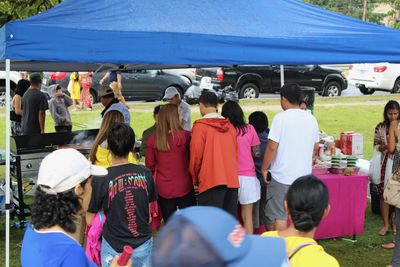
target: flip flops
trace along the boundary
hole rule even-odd
[[[387,228],[386,230],[383,228],[379,230],[378,235],[382,236],[386,236],[387,235],[389,230]]]
[[[396,245],[395,244],[394,242],[388,242],[390,243],[386,243],[381,245],[383,247],[381,248],[388,249],[394,249]]]

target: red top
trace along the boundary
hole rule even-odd
[[[162,197],[167,199],[185,196],[187,194],[193,189],[191,178],[189,171],[189,152],[191,133],[187,131],[183,130],[176,133],[174,137],[170,134],[169,141],[170,151],[158,151],[156,147],[156,134],[154,133],[150,136],[147,142],[147,149],[145,163],[147,167],[151,170],[155,179],[158,194]]]

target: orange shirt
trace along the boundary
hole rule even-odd
[[[193,185],[198,186],[199,194],[216,186],[225,185],[229,188],[239,188],[237,165],[237,135],[236,130],[227,118],[213,117],[211,118],[203,118],[195,121],[192,130],[192,138],[190,146],[190,159],[189,170],[193,180]]]

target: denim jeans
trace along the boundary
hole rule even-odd
[[[151,254],[153,243],[152,238],[150,238],[150,239],[138,247],[134,249],[134,252],[131,257],[132,263],[132,267],[149,267],[150,265]],[[115,256],[120,254],[115,251],[108,243],[104,238],[102,238],[101,253],[101,258],[102,266],[105,267],[109,267],[113,260]]]

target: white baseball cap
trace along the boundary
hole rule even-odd
[[[163,98],[164,100],[168,100],[173,98],[174,96],[178,94],[179,96],[179,93],[175,87],[169,87],[165,90],[165,94]]]
[[[73,188],[88,178],[92,175],[100,176],[104,176],[108,173],[106,169],[102,167],[93,165],[91,163],[85,156],[75,149],[68,148],[66,149],[60,149],[53,152],[48,155],[42,160],[39,170],[37,183],[44,192],[54,195],[58,193],[64,192]]]

